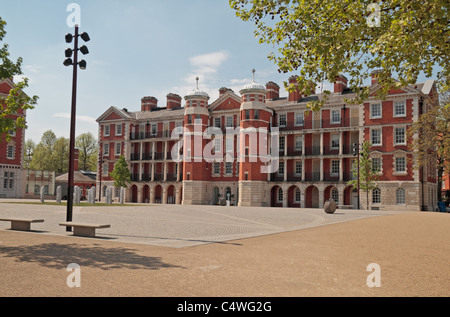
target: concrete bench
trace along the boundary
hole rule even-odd
[[[73,228],[73,232],[74,236],[91,237],[95,237],[96,228],[97,229],[101,229],[108,228],[112,227],[108,224],[103,224],[105,225],[97,224],[78,223],[70,222],[64,222],[59,224],[61,225],[59,226],[71,227]]]
[[[10,218],[1,218],[0,221],[10,221],[11,223],[11,230],[28,231],[32,230],[31,229],[31,223],[42,223],[45,221],[42,219],[28,219]]]

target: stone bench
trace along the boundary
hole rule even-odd
[[[32,230],[31,229],[31,223],[42,223],[45,221],[42,219],[28,219],[10,218],[1,218],[0,221],[10,221],[11,223],[11,230],[28,231]]]
[[[73,235],[75,236],[90,237],[95,237],[96,229],[101,229],[108,228],[112,227],[108,224],[102,224],[104,225],[98,224],[77,223],[71,222],[64,222],[59,224],[60,226],[71,227],[73,228]]]

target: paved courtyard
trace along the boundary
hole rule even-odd
[[[110,224],[111,228],[97,230],[97,238],[114,241],[172,247],[177,248],[212,243],[221,243],[238,239],[267,235],[284,232],[365,218],[403,213],[398,211],[337,210],[334,214],[326,214],[323,209],[275,208],[208,206],[165,205],[128,205],[124,206],[116,205],[111,206],[73,207],[73,221],[77,222],[101,224]],[[32,230],[36,233],[42,233],[54,235],[72,235],[64,230],[66,229],[58,224],[66,220],[66,207],[53,205],[5,203],[7,200],[0,200],[0,217],[33,218],[43,218],[45,222],[32,225]],[[10,228],[10,222],[0,222],[0,230]],[[19,199],[15,202],[24,202]]]

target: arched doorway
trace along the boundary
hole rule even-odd
[[[293,185],[294,186],[289,187],[288,192],[288,207],[301,207],[301,194],[300,190],[297,186]]]
[[[175,187],[172,185],[170,185],[167,189],[167,204],[175,204]]]
[[[145,203],[149,203],[150,195],[150,189],[148,185],[145,185],[143,188],[143,202]]]
[[[226,187],[225,190],[224,194],[224,198],[226,201],[230,201],[231,204],[232,196],[232,192],[230,187]]]
[[[132,195],[131,194],[132,198],[132,202],[134,203],[137,203],[138,201],[138,190],[136,185],[133,185],[131,189]]]
[[[353,199],[352,201],[353,191],[353,186],[347,186],[344,190],[344,200],[343,205],[348,206],[354,205],[353,204]]]
[[[317,187],[312,185],[307,188],[305,194],[305,207],[308,208],[319,208],[319,191]]]
[[[154,190],[155,192],[155,203],[161,204],[162,202],[162,187],[161,185],[157,185]]]
[[[219,189],[218,187],[214,187],[213,190],[213,194],[212,205],[218,205],[219,201]]]
[[[271,206],[274,207],[283,207],[283,195],[284,195],[283,191],[281,187],[277,185],[275,185],[271,190]]]

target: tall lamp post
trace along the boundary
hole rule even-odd
[[[360,207],[360,168],[359,161],[360,151],[360,147],[358,143],[354,143],[353,146],[353,151],[352,151],[354,156],[357,156],[357,208],[359,211]]]
[[[78,61],[78,50],[84,55],[89,54],[89,51],[85,45],[78,47],[78,38],[80,37],[86,42],[90,41],[89,35],[85,32],[79,34],[79,29],[78,25],[75,25],[75,34],[73,35],[69,33],[65,35],[66,43],[72,43],[74,40],[74,49],[67,48],[65,52],[65,56],[64,67],[73,66],[72,96],[71,113],[70,139],[69,148],[69,162],[68,185],[67,212],[66,219],[68,223],[72,221],[74,182],[74,156],[75,134],[76,108],[77,75],[78,64],[81,70],[85,70],[87,65],[85,60]],[[71,231],[71,227],[66,227],[66,231]],[[73,61],[72,57],[73,54]]]

